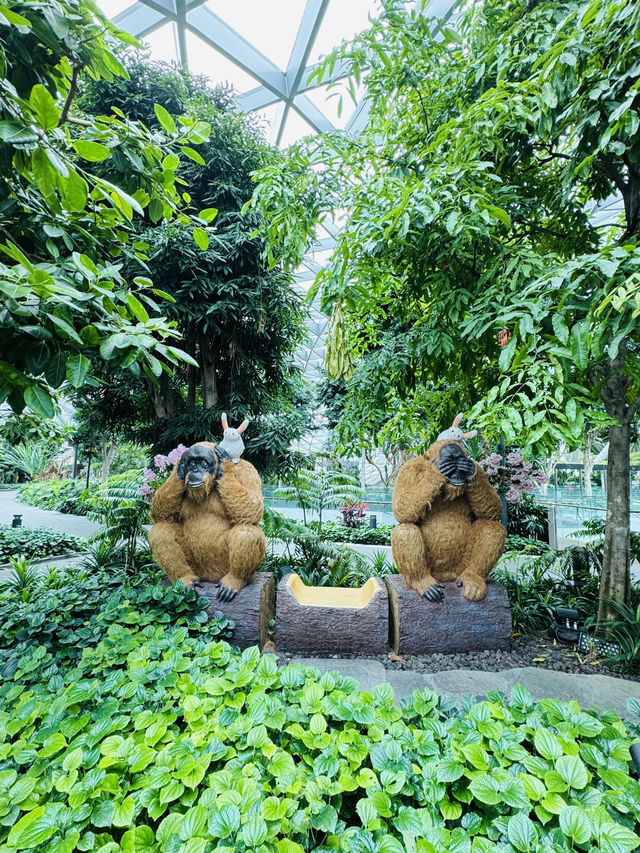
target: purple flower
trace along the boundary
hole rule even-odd
[[[169,453],[167,457],[169,464],[176,464],[180,459],[182,455],[188,448],[183,445],[184,444],[179,444],[176,448]]]
[[[516,504],[521,500],[522,494],[519,490],[512,486],[508,490],[506,494],[506,499],[507,503]]]
[[[148,483],[144,483],[138,490],[138,494],[144,496],[148,496],[152,494],[153,490]]]
[[[162,454],[157,454],[154,458],[153,462],[156,467],[159,471],[163,471],[167,468],[168,462],[168,457]]]
[[[157,480],[157,475],[152,469],[148,468],[143,468],[143,475],[144,479],[148,482],[152,482]]]

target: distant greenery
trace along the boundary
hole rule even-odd
[[[32,481],[21,486],[19,490],[19,499],[26,504],[41,508],[70,514],[87,515],[91,508],[91,486],[87,491],[84,479],[68,480]]]
[[[342,542],[358,544],[381,545],[390,545],[390,535],[395,525],[379,525],[375,528],[363,527],[355,528],[349,527],[339,522],[326,521],[322,525],[322,537],[335,542]],[[318,531],[318,522],[310,521],[309,528]]]
[[[62,532],[45,529],[14,528],[4,525],[0,525],[0,563],[4,563],[12,557],[24,557],[28,559],[36,559],[85,551],[87,547],[87,540],[77,536],[72,536]]]

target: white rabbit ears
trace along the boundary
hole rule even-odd
[[[246,419],[241,423],[241,425],[237,427],[237,432],[242,433],[250,423],[250,420]],[[228,430],[228,422],[226,413],[222,413],[221,418],[221,422],[224,430]]]
[[[463,414],[459,413],[455,418],[453,422],[452,427],[458,427],[461,422],[463,418]],[[472,431],[461,434],[461,438],[466,439],[474,437],[477,433],[477,429]]]

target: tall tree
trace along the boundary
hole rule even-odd
[[[333,258],[318,280],[324,306],[343,333],[330,335],[330,363],[380,362],[376,379],[403,397],[420,383],[459,385],[476,404],[472,417],[486,432],[542,450],[563,440],[574,446],[580,442],[586,416],[594,428],[607,427],[610,440],[606,545],[601,593],[601,617],[609,615],[607,600],[627,601],[629,590],[629,427],[640,405],[640,340],[633,287],[639,273],[640,105],[640,6],[620,0],[571,0],[534,2],[485,0],[461,11],[454,31],[446,28],[436,37],[433,22],[396,0],[385,0],[381,16],[370,29],[329,57],[319,74],[340,60],[350,73],[352,90],[364,75],[370,113],[366,129],[358,139],[332,134],[306,144],[280,174],[265,170],[253,201],[265,214],[268,241],[288,229],[289,242],[279,249],[290,264],[317,220],[334,208],[349,212]],[[624,217],[599,227],[593,223],[593,207],[616,192],[623,196]],[[367,389],[351,380],[349,394],[364,395]]]
[[[181,333],[183,347],[194,361],[174,376],[161,376],[158,386],[148,386],[156,417],[155,440],[165,443],[177,440],[187,442],[220,436],[220,413],[225,410],[231,421],[247,416],[262,418],[259,430],[271,432],[276,453],[270,453],[253,428],[249,433],[248,454],[258,453],[264,466],[286,456],[288,444],[305,430],[309,418],[301,420],[301,377],[293,356],[306,331],[305,316],[290,273],[278,267],[269,269],[262,256],[263,242],[254,234],[260,223],[260,212],[242,209],[253,192],[252,172],[283,156],[265,143],[261,130],[252,118],[238,112],[226,88],[210,88],[201,80],[161,63],[152,63],[137,54],[123,60],[129,74],[128,80],[93,84],[84,92],[82,103],[94,109],[131,109],[154,130],[158,123],[152,98],[169,112],[177,108],[208,123],[209,137],[177,171],[177,180],[183,183],[186,203],[203,217],[215,218],[210,234],[197,230],[195,246],[189,225],[147,222],[136,237],[141,256],[131,259],[126,267],[132,273],[148,274],[173,299],[167,311]],[[274,431],[273,416],[282,413]]]
[[[4,300],[0,314],[0,403],[6,399],[17,413],[28,407],[39,416],[53,416],[55,391],[66,382],[77,388],[91,381],[91,353],[152,377],[164,369],[155,355],[161,354],[165,370],[189,357],[170,344],[179,334],[162,316],[156,299],[163,296],[146,277],[125,278],[119,261],[124,249],[136,253],[130,242],[136,217],[142,217],[145,207],[155,208],[161,218],[191,219],[179,210],[180,198],[175,185],[175,165],[208,135],[208,126],[189,117],[178,127],[172,123],[153,136],[142,126],[119,115],[78,118],[75,102],[82,75],[109,80],[126,74],[114,51],[128,36],[115,30],[90,0],[45,0],[36,4],[0,1],[2,100],[0,104],[0,236],[0,291]],[[109,162],[113,177],[107,179],[97,167]]]

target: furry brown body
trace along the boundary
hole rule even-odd
[[[486,578],[503,552],[506,530],[500,522],[502,510],[501,500],[482,469],[474,463],[475,471],[465,485],[452,485],[437,467],[443,447],[457,443],[443,439],[432,444],[424,455],[413,459],[403,465],[397,476],[392,497],[392,509],[399,524],[393,529],[391,541],[394,560],[407,585],[422,595],[440,582],[457,580],[462,581],[464,597],[478,601],[486,595]]]
[[[227,460],[222,463],[222,476],[217,480],[213,474],[205,474],[202,485],[197,488],[189,487],[190,473],[180,480],[177,466],[153,497],[151,508],[152,527],[149,532],[149,541],[156,561],[172,581],[180,579],[187,585],[198,579],[214,582],[220,581],[222,587],[235,592],[243,588],[262,563],[266,553],[266,539],[259,525],[263,515],[263,502],[260,476],[249,462],[241,460],[237,463]],[[193,447],[215,449],[215,444],[201,442]]]

